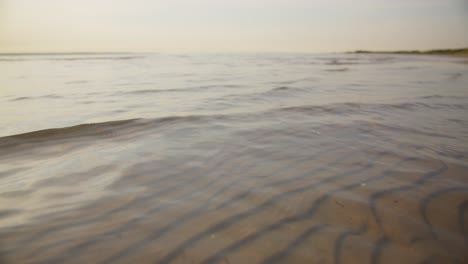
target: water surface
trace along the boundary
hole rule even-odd
[[[460,57],[354,54],[250,54],[222,55],[114,54],[65,54],[61,55],[1,55],[0,61],[0,261],[10,263],[465,263],[468,257],[468,65]]]

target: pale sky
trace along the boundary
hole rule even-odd
[[[468,0],[163,0],[0,0],[0,53],[21,52],[169,52],[323,52],[349,51],[359,49],[378,50],[454,48],[468,47]]]

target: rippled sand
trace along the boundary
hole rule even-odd
[[[6,128],[0,140],[0,263],[466,263],[468,257],[468,67],[457,58],[365,55],[281,55],[247,56],[165,57],[161,55],[80,57],[64,56],[17,56],[0,59],[0,67],[12,69],[0,82],[9,87],[0,98],[10,118],[0,120]],[[37,65],[74,68],[64,75],[48,76],[43,88],[21,90],[22,85],[33,83],[36,75],[21,79],[22,70]],[[178,61],[167,73],[159,69],[168,61]],[[29,108],[29,116],[15,115],[15,110]],[[101,75],[84,73],[87,66],[101,71]],[[125,76],[128,70],[140,78]],[[130,86],[124,89],[117,81]]]

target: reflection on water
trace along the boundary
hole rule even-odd
[[[456,58],[421,56],[272,54],[232,55],[95,54],[91,55],[14,55],[0,57],[1,108],[0,155],[0,261],[7,263],[399,263],[464,263],[468,257],[468,110],[468,67]]]

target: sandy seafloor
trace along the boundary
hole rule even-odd
[[[222,55],[116,54],[63,54],[59,55],[1,55],[0,63],[0,263],[400,263],[468,263],[468,65],[463,58],[380,54],[240,54]]]

